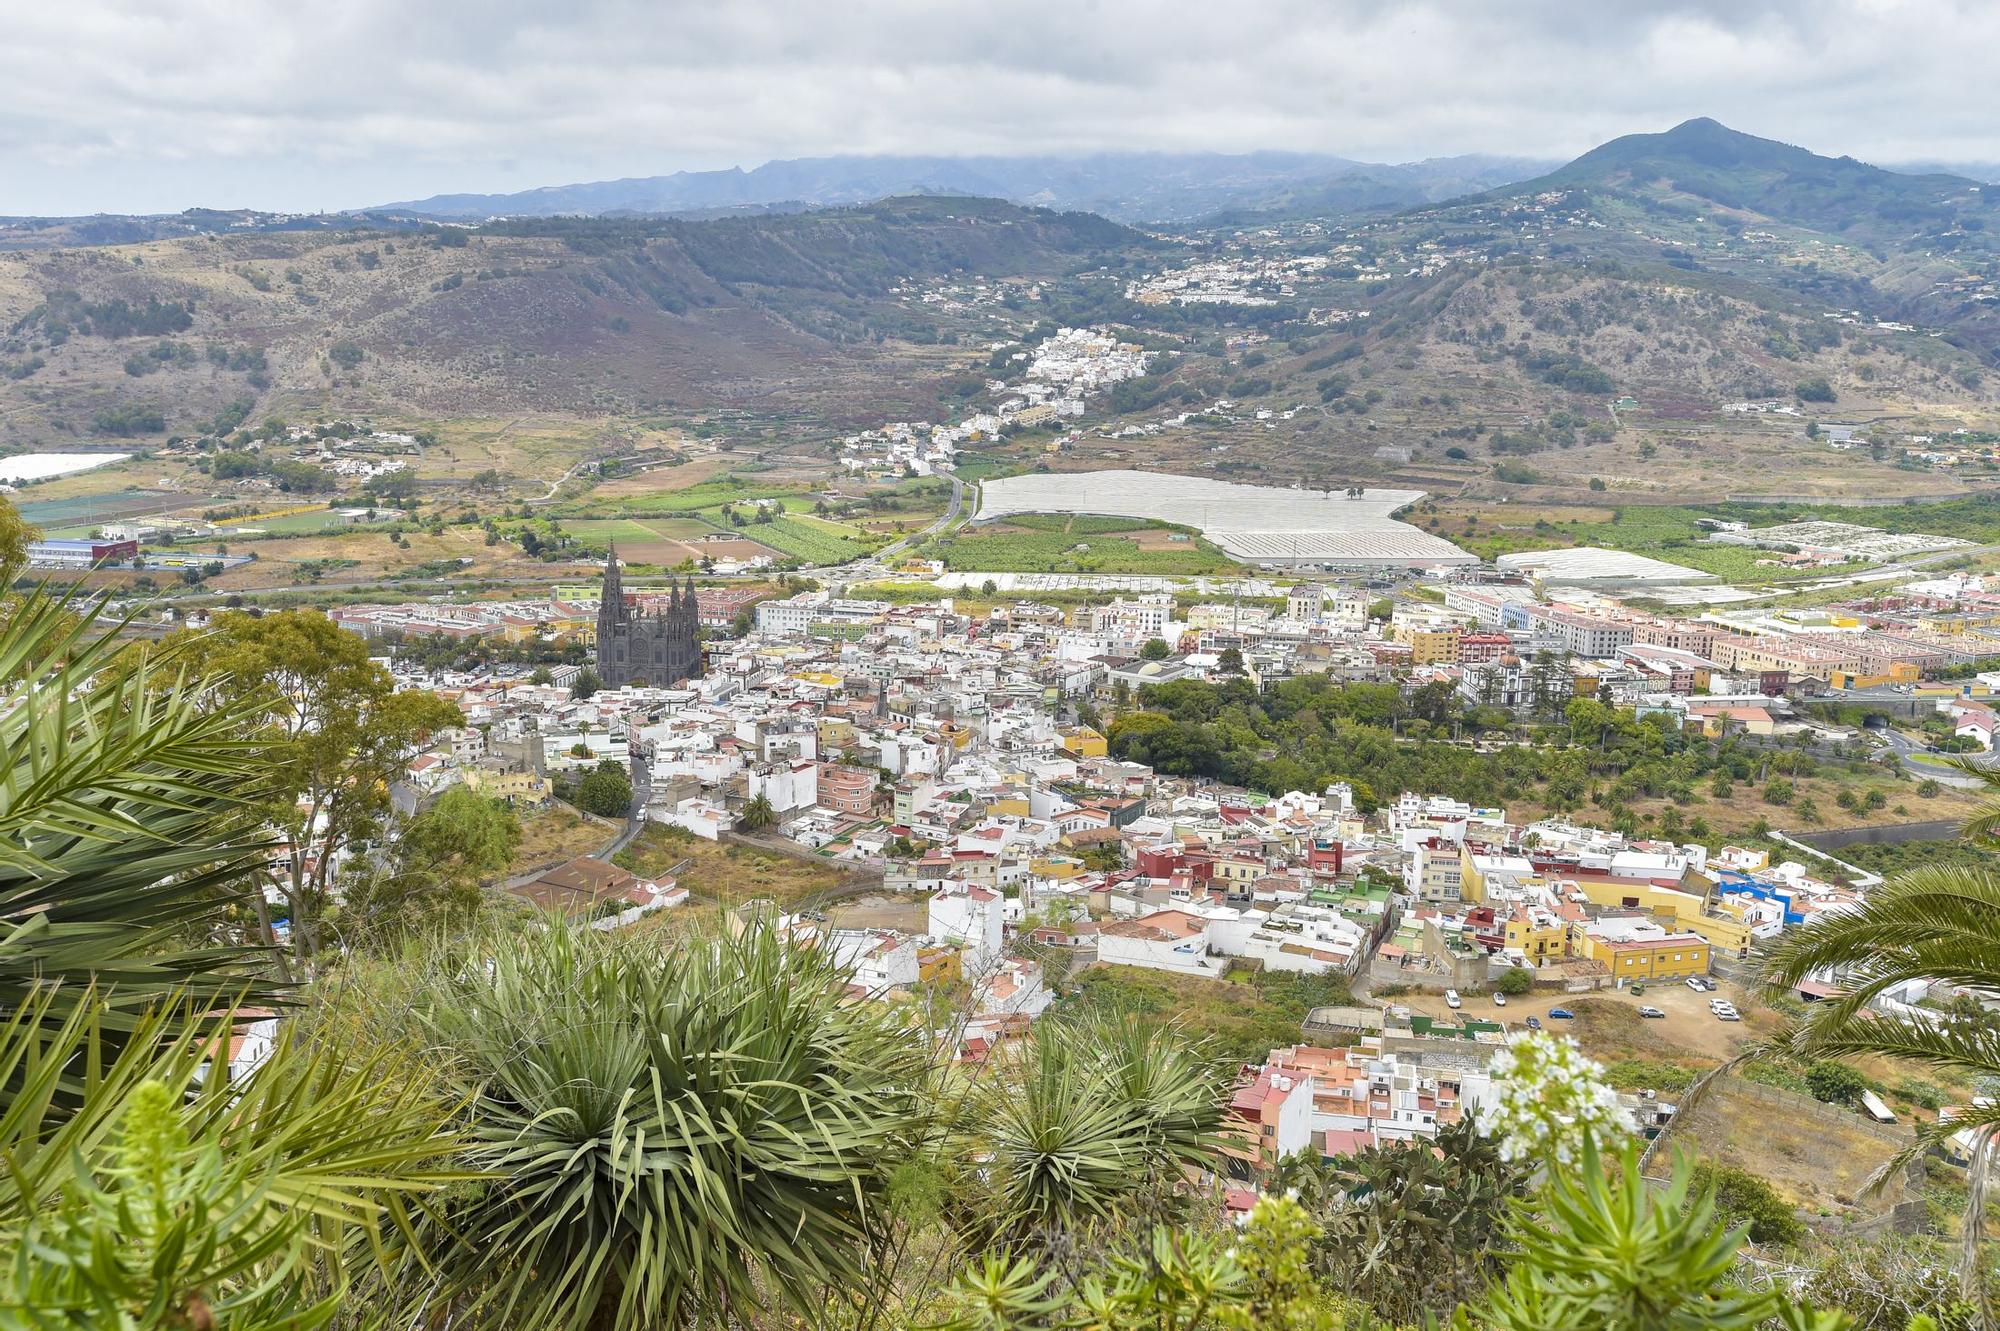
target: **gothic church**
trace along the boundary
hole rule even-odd
[[[616,688],[635,683],[672,688],[703,674],[703,657],[699,643],[697,595],[691,575],[684,585],[675,584],[670,576],[668,605],[652,614],[637,613],[626,603],[618,559],[613,546],[607,559],[597,625],[595,670],[605,688]]]

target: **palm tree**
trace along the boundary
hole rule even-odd
[[[13,603],[0,626],[0,957],[0,1009],[38,1009],[57,1030],[90,994],[101,1009],[95,1026],[109,1037],[128,1031],[168,993],[208,1006],[269,997],[266,957],[227,924],[227,913],[249,890],[261,906],[257,879],[275,843],[255,812],[267,788],[257,745],[246,737],[255,716],[250,706],[202,710],[200,683],[172,677],[172,652],[147,655],[95,623],[100,604],[34,592]],[[16,1088],[0,1082],[0,1109]]]
[[[1837,997],[1811,1005],[1805,1016],[1772,1042],[1777,1051],[1807,1059],[1880,1055],[1926,1063],[1969,1079],[2000,1078],[2000,1026],[1961,1019],[1876,1011],[1870,1004],[1885,992],[1912,981],[1966,988],[1978,993],[2000,994],[2000,875],[1985,865],[1936,865],[1914,869],[1869,892],[1858,911],[1823,915],[1783,936],[1764,964],[1764,980],[1771,987],[1785,990],[1816,974],[1834,974],[1842,989]],[[1987,1299],[1976,1252],[1984,1231],[1985,1187],[2000,1125],[2000,1102],[1982,1097],[1950,1120],[1920,1125],[1911,1143],[1877,1177],[1920,1157],[1952,1136],[1970,1129],[1981,1136],[1972,1164],[1960,1276],[1968,1298]],[[2000,773],[1963,762],[1954,765],[1982,780],[1989,794],[1985,806],[1964,825],[1967,838],[1991,843],[2000,827]]]
[[[469,1165],[489,1180],[422,1223],[407,1270],[448,1308],[490,1325],[624,1331],[743,1320],[775,1300],[810,1320],[824,1314],[827,1300],[858,1298],[869,1271],[868,1256],[887,1238],[889,1177],[925,1131],[929,1059],[924,1042],[887,1006],[851,1003],[831,950],[795,950],[759,924],[734,937],[701,931],[665,953],[658,938],[611,936],[540,920],[533,929],[476,939],[438,957],[413,991],[415,1029],[445,1056],[468,1107]]]

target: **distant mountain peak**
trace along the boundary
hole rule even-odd
[[[1597,146],[1549,174],[1491,192],[1468,203],[1484,203],[1557,190],[1580,189],[1609,198],[1622,197],[1648,209],[1686,210],[1698,200],[1737,218],[1758,217],[1814,230],[1898,243],[1921,231],[1940,235],[1954,231],[1961,219],[1982,219],[1971,224],[1980,230],[2000,206],[2000,199],[1983,195],[1974,181],[1943,174],[1917,176],[1890,171],[1847,157],[1827,157],[1801,147],[1735,130],[1709,117],[1696,117],[1663,132],[1625,135]]]

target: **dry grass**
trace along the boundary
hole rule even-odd
[[[209,581],[217,591],[257,590],[310,585],[298,566],[309,561],[354,560],[352,567],[327,569],[321,579],[331,583],[390,577],[398,572],[442,560],[470,560],[452,576],[487,578],[548,578],[553,566],[526,558],[517,546],[504,542],[488,547],[482,530],[475,527],[448,527],[439,535],[413,531],[407,535],[408,549],[394,544],[388,534],[370,531],[239,541],[230,546],[233,553],[255,553],[256,561],[236,567]]]
[[[1866,1185],[1876,1170],[1893,1156],[1897,1148],[1858,1114],[1806,1118],[1774,1110],[1772,1105],[1732,1080],[1713,1088],[1690,1113],[1675,1140],[1693,1145],[1703,1155],[1763,1177],[1787,1200],[1808,1210],[1877,1213],[1903,1199],[1907,1191],[1899,1175],[1891,1179],[1880,1193],[1866,1194]]]
[[[617,825],[605,820],[588,817],[566,806],[553,804],[534,811],[521,818],[522,841],[507,871],[509,877],[552,863],[594,853],[610,842],[616,834]]]
[[[663,873],[686,860],[678,876],[695,901],[727,907],[758,898],[774,898],[781,907],[794,908],[851,884],[857,876],[835,865],[801,859],[749,847],[711,842],[696,837],[676,838],[659,826],[649,826],[628,848],[638,873]]]

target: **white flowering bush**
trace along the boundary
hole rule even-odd
[[[1585,1056],[1574,1039],[1530,1031],[1512,1040],[1489,1064],[1496,1095],[1483,1114],[1484,1125],[1498,1140],[1502,1157],[1507,1160],[1572,1165],[1582,1158],[1586,1136],[1606,1148],[1628,1136],[1632,1127],[1599,1063]]]

